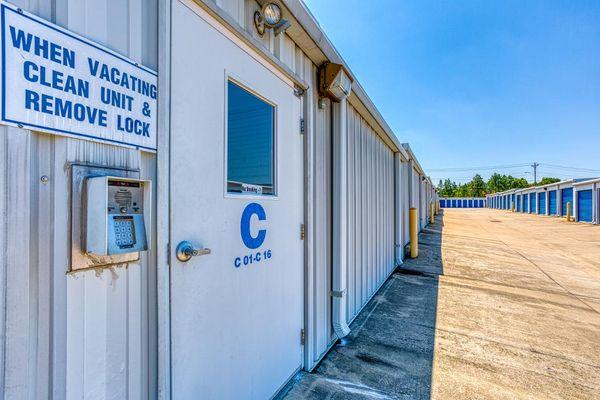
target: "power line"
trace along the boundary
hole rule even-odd
[[[526,163],[524,164],[518,164],[504,165],[490,166],[470,167],[450,168],[428,169],[428,171],[435,172],[448,172],[452,171],[457,172],[473,171],[482,170],[505,169],[513,168],[526,167],[530,166],[530,164]]]
[[[533,183],[537,185],[537,179],[539,175],[552,176],[561,179],[565,179],[581,177],[581,174],[590,173],[600,173],[600,170],[588,168],[573,167],[555,164],[542,164],[535,162],[532,164],[508,164],[492,166],[468,167],[446,168],[432,169],[428,171],[445,173],[443,177],[435,176],[432,181],[444,181],[448,179],[456,183],[466,183],[472,180],[473,176],[464,176],[463,172],[493,170],[500,171],[505,169],[529,167],[533,168],[533,173],[529,171],[519,172],[508,174],[514,178],[527,178],[527,175],[533,175]],[[452,176],[454,172],[462,176]]]
[[[538,174],[538,175],[545,174],[564,174],[569,175],[580,174],[578,175],[585,174],[589,174],[589,172],[573,171],[558,169],[548,168],[541,167],[543,168],[538,168]]]
[[[433,172],[463,172],[483,170],[499,170],[516,168],[527,167],[533,167],[533,164],[513,164],[490,166],[469,167],[443,168],[428,169],[428,171]],[[574,167],[555,164],[541,163],[533,163],[538,167],[543,167],[544,170],[551,169],[549,170],[555,169],[571,171],[587,172],[594,173],[600,173],[600,169],[595,169],[578,167]]]
[[[600,169],[593,169],[577,167],[564,166],[560,165],[552,164],[542,164],[540,165],[545,166],[559,169],[586,172],[600,172]]]
[[[448,175],[432,175],[431,178],[433,180],[441,180],[443,181],[447,179],[456,181],[465,180],[472,180],[474,177],[474,175],[467,176],[463,175],[458,176],[454,176],[452,174]],[[531,173],[513,173],[508,175],[514,178],[528,178]],[[481,177],[485,180],[489,179],[492,175],[484,175]]]

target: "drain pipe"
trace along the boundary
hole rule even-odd
[[[336,336],[341,339],[351,332],[346,320],[347,310],[347,289],[346,285],[347,277],[347,223],[346,219],[347,205],[347,126],[346,122],[347,110],[347,101],[345,97],[338,103],[333,103],[332,118],[333,148],[333,250],[332,289],[332,323]]]

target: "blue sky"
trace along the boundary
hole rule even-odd
[[[307,5],[401,141],[409,143],[432,178],[450,177],[460,181],[467,181],[476,171],[435,171],[436,169],[540,163],[539,174],[545,176],[571,177],[600,176],[600,1],[507,1],[347,0],[304,0]],[[532,180],[531,167],[516,167],[498,170]],[[585,168],[598,171],[572,170],[549,165]],[[480,173],[486,177],[491,171],[482,169]]]

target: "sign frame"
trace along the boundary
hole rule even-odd
[[[0,0],[0,31],[1,39],[0,58],[1,62],[0,71],[0,124],[56,135],[121,146],[156,153],[158,140],[158,76],[157,72],[100,44],[21,9],[7,2]],[[6,46],[9,39],[6,29],[6,20],[7,12],[11,12],[27,20],[32,21],[80,43],[101,52],[110,57],[117,59],[119,63],[125,63],[151,77],[156,88],[157,94],[152,100],[154,114],[151,118],[154,137],[149,145],[145,145],[118,140],[113,137],[103,137],[75,130],[70,130],[36,124],[7,116],[6,107],[7,103],[6,82],[7,78],[6,61]],[[90,82],[91,87],[94,82]]]

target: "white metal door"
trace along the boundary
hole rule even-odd
[[[303,243],[299,235],[303,216],[303,150],[300,126],[301,100],[294,95],[293,83],[281,73],[272,70],[268,64],[209,16],[190,2],[183,4],[175,0],[172,13],[171,152],[171,220],[171,387],[173,399],[265,399],[273,395],[302,365],[301,330],[303,326]],[[227,191],[228,80],[233,80],[248,91],[273,105],[275,110],[274,169],[275,195],[232,194]],[[174,256],[175,247],[182,241],[189,241],[197,248],[211,248],[211,254],[193,257],[185,264]]]

